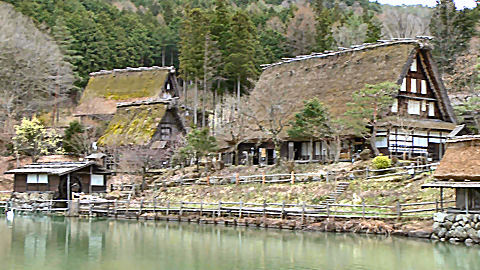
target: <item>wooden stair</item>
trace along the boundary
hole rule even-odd
[[[340,195],[344,193],[347,188],[349,187],[350,183],[348,182],[337,182],[337,184],[334,192],[330,193],[325,201],[326,202],[322,202],[321,205],[326,207],[327,204],[334,204],[337,200]]]

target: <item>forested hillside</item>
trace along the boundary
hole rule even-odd
[[[351,46],[384,38],[413,37],[420,35],[434,35],[434,54],[450,88],[457,92],[464,91],[466,83],[471,92],[476,89],[478,51],[471,45],[476,39],[475,25],[478,21],[478,8],[471,10],[456,10],[451,0],[441,0],[435,9],[418,6],[389,6],[362,0],[192,0],[4,0],[33,21],[40,31],[56,42],[64,62],[69,63],[74,84],[70,86],[60,81],[60,75],[53,72],[49,78],[56,78],[61,91],[53,95],[60,105],[77,101],[88,79],[88,73],[98,70],[142,66],[157,66],[174,65],[180,78],[189,82],[190,88],[197,84],[203,108],[207,96],[215,100],[215,95],[227,92],[232,94],[247,93],[253,86],[261,70],[261,64],[274,62],[282,58]],[[32,114],[30,110],[11,114],[15,121]]]

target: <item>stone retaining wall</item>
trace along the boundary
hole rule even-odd
[[[433,232],[431,238],[435,240],[455,242],[464,242],[469,245],[472,244],[480,244],[480,214],[458,214],[436,213],[434,216]]]

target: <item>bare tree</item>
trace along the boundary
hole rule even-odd
[[[251,94],[248,99],[247,108],[244,112],[252,124],[251,128],[254,132],[258,131],[262,132],[261,136],[272,141],[274,145],[276,157],[276,164],[279,165],[281,161],[280,157],[281,139],[281,135],[285,130],[289,123],[296,107],[296,102],[291,98],[292,92],[286,89],[291,88],[287,86],[280,88],[275,88],[271,85],[257,85],[257,88]]]
[[[141,187],[142,192],[145,189],[146,179],[149,170],[154,169],[158,169],[167,166],[171,157],[180,146],[176,142],[179,140],[172,140],[161,146],[149,145],[135,145],[122,148],[120,152],[119,164],[123,171],[127,171],[130,173],[140,174],[142,178]]]
[[[420,6],[398,6],[382,5],[382,12],[379,16],[379,18],[382,23],[382,33],[385,38],[413,38],[417,36],[426,35],[430,35],[429,26],[432,13],[432,9]]]
[[[29,116],[41,110],[50,108],[57,102],[61,101],[62,94],[66,92],[73,87],[74,78],[71,65],[63,60],[63,55],[54,40],[37,28],[31,19],[14,10],[10,4],[0,2],[0,123],[3,127],[5,132],[12,132],[14,122],[24,116]],[[54,99],[57,91],[57,99]]]
[[[312,8],[308,5],[299,5],[297,11],[295,11],[294,16],[289,22],[287,26],[286,33],[286,37],[288,41],[291,52],[293,55],[306,54],[310,54],[315,46],[315,38],[316,34],[315,25],[315,14]]]
[[[225,113],[226,118],[225,121],[221,121],[221,123],[217,129],[217,137],[219,141],[223,141],[227,143],[236,153],[235,158],[235,165],[239,165],[239,159],[240,155],[239,151],[238,146],[248,138],[249,129],[248,124],[247,109],[248,111],[247,105],[246,98],[242,98],[240,103],[237,105],[237,99],[233,97],[228,97],[225,101],[223,105],[228,108],[228,113]]]

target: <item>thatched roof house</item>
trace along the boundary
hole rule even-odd
[[[434,174],[434,178],[441,180],[448,180],[463,181],[467,180],[474,181],[480,181],[480,136],[461,136],[447,141],[446,152]]]
[[[434,174],[436,181],[428,183],[422,185],[422,188],[440,188],[441,192],[441,197],[443,197],[443,188],[455,189],[456,199],[455,209],[448,209],[452,211],[464,210],[468,213],[480,213],[480,136],[476,136],[461,136],[448,140],[445,154]]]
[[[82,96],[79,105],[76,109],[75,116],[112,116],[117,110],[116,104],[120,102],[125,102],[142,101],[161,98],[167,99],[174,97],[178,97],[178,87],[174,67],[142,67],[136,68],[116,69],[109,71],[102,71],[90,73],[90,79]]]
[[[389,81],[399,84],[397,99],[392,107],[392,115],[399,115],[402,120],[401,125],[407,125],[412,134],[407,134],[403,131],[387,128],[379,134],[382,138],[378,143],[378,148],[383,148],[383,152],[394,152],[399,154],[409,152],[416,154],[436,153],[438,159],[442,154],[441,145],[447,136],[455,127],[456,119],[445,88],[430,51],[429,38],[419,39],[396,39],[346,48],[335,52],[315,53],[284,60],[280,62],[263,66],[263,71],[251,96],[257,100],[264,94],[265,102],[269,102],[274,94],[282,97],[282,102],[294,108],[285,119],[292,119],[303,106],[304,101],[316,97],[327,106],[332,116],[341,118],[348,109],[347,103],[352,102],[353,93],[369,84],[376,84]],[[285,141],[290,141],[291,149],[283,151],[291,158],[293,152],[304,152],[299,155],[295,154],[295,158],[307,155],[310,150],[305,151],[294,145],[294,140],[284,132],[282,136]],[[265,106],[251,106],[258,120],[267,122]],[[322,154],[322,145],[315,146],[318,155]],[[404,139],[408,135],[409,139]]]
[[[110,122],[105,133],[98,141],[99,145],[110,146],[115,146],[140,145],[155,147],[165,146],[167,141],[174,140],[179,133],[185,133],[186,129],[185,124],[177,106],[173,100],[157,100],[155,101],[141,101],[126,103],[118,103],[117,107],[117,111]]]

